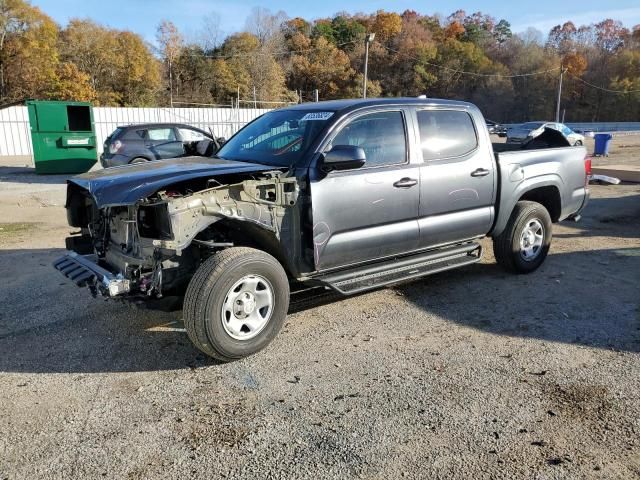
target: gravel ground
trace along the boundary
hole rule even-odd
[[[63,177],[39,177],[6,168],[0,172],[0,401],[0,479],[69,478],[403,478],[636,478],[640,477],[640,185],[593,186],[593,200],[582,222],[556,225],[551,254],[541,269],[527,277],[504,274],[495,264],[488,241],[485,261],[472,267],[330,303],[316,302],[294,308],[283,331],[268,349],[250,358],[227,365],[216,364],[193,349],[181,325],[181,312],[157,312],[92,298],[52,269],[50,262],[60,254],[66,233]]]

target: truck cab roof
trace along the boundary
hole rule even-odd
[[[435,105],[442,106],[452,106],[477,109],[477,107],[470,103],[462,101],[428,98],[400,97],[402,98],[388,98],[354,99],[332,100],[312,103],[304,103],[284,108],[288,110],[311,110],[344,112],[366,107],[389,106],[393,105],[404,106],[431,106]]]

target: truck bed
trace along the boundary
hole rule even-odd
[[[498,144],[500,148],[494,150],[498,171],[498,210],[496,220],[491,235],[497,235],[504,229],[510,213],[516,204],[533,185],[538,189],[543,188],[547,197],[551,199],[557,199],[557,204],[562,206],[556,212],[549,208],[553,221],[560,221],[579,211],[587,201],[587,192],[585,178],[585,159],[588,153],[584,146],[572,147],[568,146],[549,148],[538,148],[522,149],[520,145],[510,145],[504,149],[505,144]]]

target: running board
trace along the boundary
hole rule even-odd
[[[482,248],[480,244],[474,242],[442,249],[408,257],[398,258],[375,264],[330,274],[314,278],[329,287],[345,295],[353,294],[380,287],[472,264],[478,262],[482,255]]]

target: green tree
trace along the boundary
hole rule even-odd
[[[363,39],[366,32],[366,27],[354,19],[341,14],[333,18],[331,22],[332,32],[333,30],[333,38],[337,45],[340,45],[345,47],[349,46],[359,40]]]

